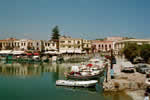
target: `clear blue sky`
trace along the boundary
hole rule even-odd
[[[73,37],[80,37],[84,38],[89,39],[101,38],[109,36],[124,36],[140,38],[150,38],[150,0],[0,0],[0,39],[12,36],[14,37],[21,38],[43,39],[47,40],[50,36],[52,28],[56,25],[58,25],[60,29],[61,34],[69,35]]]

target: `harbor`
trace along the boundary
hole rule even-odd
[[[106,94],[103,92],[102,81],[104,77],[102,76],[97,79],[98,81],[94,87],[85,88],[79,87],[69,87],[57,86],[55,85],[57,80],[66,80],[64,73],[72,71],[71,70],[71,66],[79,66],[82,64],[80,63],[64,63],[60,64],[54,63],[41,63],[43,64],[35,63],[23,63],[25,64],[13,62],[9,62],[7,63],[1,63],[0,68],[0,78],[1,82],[0,89],[1,87],[0,93],[0,97],[2,97],[2,99],[8,100],[12,99],[10,100],[23,99],[35,99],[37,100],[48,99],[52,98],[57,100],[61,98],[63,98],[63,100],[69,100],[73,95],[73,100],[78,99],[85,99],[89,100],[93,98],[96,100],[102,99],[100,100],[132,100],[129,96],[124,93],[120,93]],[[127,99],[122,99],[124,97]],[[6,98],[6,94],[7,92],[7,96]]]
[[[10,77],[10,81],[14,78],[18,85],[19,83],[18,81],[24,80],[23,86],[27,83],[30,87],[33,85],[25,81],[25,80],[29,80],[34,82],[35,79],[36,83],[39,78],[39,85],[44,84],[48,84],[46,80],[52,81],[50,83],[50,87],[57,90],[53,90],[57,93],[59,89],[62,91],[67,91],[67,96],[69,91],[72,92],[83,92],[83,96],[84,95],[89,92],[89,95],[93,94],[97,97],[99,97],[94,99],[102,98],[102,100],[108,100],[110,96],[110,100],[123,100],[124,97],[129,98],[127,100],[139,100],[144,99],[144,95],[145,91],[150,91],[146,89],[149,85],[149,79],[146,77],[150,77],[149,75],[150,66],[148,65],[133,64],[124,57],[120,56],[114,56],[113,51],[108,52],[104,53],[82,54],[56,54],[34,53],[29,53],[21,51],[16,51],[4,50],[0,52],[0,76],[2,77],[2,81],[7,81]],[[141,66],[147,66],[143,70]],[[35,89],[40,89],[40,86],[39,88],[35,87]],[[20,88],[23,89],[22,92],[24,91],[24,88],[19,87]],[[51,91],[52,90],[45,90],[51,92]],[[41,79],[42,76],[45,79]],[[34,95],[33,98],[37,98]],[[65,100],[68,99],[68,95]],[[14,84],[17,89],[18,87]],[[12,86],[8,89],[13,88]],[[43,89],[47,87],[42,87]],[[76,95],[81,95],[77,93]],[[3,96],[3,92],[1,95]],[[29,93],[24,93],[27,94]]]

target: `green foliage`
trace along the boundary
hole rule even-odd
[[[122,54],[123,52],[125,56],[129,61],[133,62],[133,59],[138,56],[139,57],[141,57],[145,60],[143,61],[149,62],[150,56],[150,44],[137,45],[136,43],[128,43],[130,44],[126,44],[125,48],[122,50]]]
[[[55,40],[59,39],[60,33],[59,35],[59,30],[58,26],[55,26],[52,30],[52,39],[51,37],[52,40],[55,39],[53,40],[57,39]]]
[[[130,37],[124,37],[124,39],[134,39],[136,38]]]
[[[143,44],[141,47],[141,51],[140,49],[141,52],[140,53],[142,58],[147,62],[149,61],[150,55],[150,45],[148,44]]]
[[[98,38],[100,39],[95,39],[97,40],[104,41],[104,39],[102,38]]]
[[[125,56],[129,61],[133,62],[133,59],[137,56],[139,56],[140,52],[139,54],[140,51],[139,46],[137,44],[133,43],[128,43],[130,44],[126,44],[126,45],[122,52],[123,52]]]

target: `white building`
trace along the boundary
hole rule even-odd
[[[44,49],[46,51],[57,50],[57,46],[56,42],[52,41],[43,41]]]

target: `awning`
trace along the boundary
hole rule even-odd
[[[12,54],[12,50],[2,50],[1,49],[0,54]]]
[[[45,54],[58,54],[58,52],[56,51],[49,51],[45,52]]]
[[[70,53],[74,53],[74,50],[68,50],[65,52]]]
[[[26,53],[23,51],[13,51],[12,54],[17,55]]]
[[[26,55],[31,56],[33,54],[31,53],[26,53]]]
[[[39,55],[39,53],[34,53],[34,55]]]

